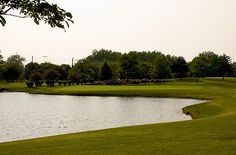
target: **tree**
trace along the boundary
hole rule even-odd
[[[57,70],[53,69],[51,69],[47,71],[44,73],[44,76],[45,80],[58,80],[60,76],[60,74]]]
[[[46,72],[52,69],[58,68],[60,66],[47,62],[43,63],[41,63],[39,69],[40,72],[44,74]]]
[[[90,81],[100,80],[99,79],[99,69],[98,65],[94,64],[89,61],[83,60],[78,61],[75,65],[74,65],[70,71],[71,72],[76,72],[80,74],[81,78],[81,80],[85,82]]]
[[[6,82],[15,82],[13,81],[18,80],[22,72],[17,66],[11,65],[7,65],[9,66],[5,66],[4,75],[3,73],[4,78],[8,81]]]
[[[81,77],[79,73],[75,72],[70,72],[68,75],[68,79],[73,83],[79,84],[81,79]]]
[[[138,67],[139,63],[135,54],[130,53],[128,54],[124,54],[121,59],[121,78],[130,79],[135,79],[139,78],[140,74],[139,76],[139,69]]]
[[[36,87],[41,86],[41,80],[43,79],[43,75],[39,72],[36,71],[32,73],[31,74],[29,78],[32,82],[33,81],[36,86]]]
[[[157,57],[155,61],[156,61],[155,64],[155,74],[156,78],[160,79],[164,79],[169,78],[171,77],[171,73],[170,62],[169,62],[167,57],[166,56],[162,54],[163,55],[159,55],[161,56]]]
[[[39,71],[40,67],[40,65],[39,64],[35,62],[36,63],[30,62],[32,63],[28,63],[25,67],[25,79],[28,80],[32,73],[36,71]]]
[[[24,62],[25,60],[26,59],[17,54],[10,56],[7,60],[5,64],[5,68],[4,75],[5,79],[10,82],[14,82],[14,80],[18,80],[21,74],[22,76],[24,69],[23,61]]]
[[[3,57],[0,53],[0,80],[4,79],[3,78],[4,70],[4,64]]]
[[[211,77],[216,76],[218,75],[218,71],[219,57],[218,55],[212,52],[202,52],[204,53],[200,53],[198,56],[194,58],[190,64],[190,69],[193,74],[198,77]]]
[[[70,69],[71,69],[70,65],[66,64],[63,64],[57,68],[58,71],[61,75],[59,79],[62,80],[66,80]]]
[[[146,79],[151,79],[154,75],[153,76],[154,65],[151,64],[147,62],[142,62],[144,63],[140,63],[138,67],[140,72],[140,77],[141,79],[148,78]]]
[[[236,77],[236,62],[233,62],[232,67],[232,73],[233,77]]]
[[[229,71],[233,71],[232,70],[231,58],[228,56],[224,54],[220,56],[219,57],[218,71],[220,75],[220,77],[221,75],[224,80],[224,78],[226,73],[231,72]]]
[[[34,22],[38,25],[39,25],[40,21],[44,21],[45,23],[50,25],[52,28],[57,27],[65,29],[65,25],[69,26],[69,22],[73,22],[71,13],[66,11],[58,6],[57,4],[50,3],[45,0],[0,0],[0,24],[5,27],[6,21],[4,17],[5,16],[10,16],[22,18],[33,18]],[[19,11],[19,15],[13,14],[9,12],[15,10]]]
[[[4,63],[3,58],[3,57],[0,53],[0,64],[3,64]],[[0,52],[1,52],[1,51],[0,50]]]
[[[110,62],[115,62],[120,61],[120,60],[122,56],[122,54],[118,52],[112,52],[114,51],[104,49],[98,50],[97,51],[96,49],[92,51],[92,55],[88,56],[86,59],[86,61],[94,62],[99,63],[104,63],[105,61]]]
[[[112,79],[113,73],[112,74],[112,69],[110,67],[107,62],[105,62],[102,67],[101,72],[101,74],[100,79],[103,80],[108,80]]]
[[[175,77],[180,78],[181,78],[185,77],[187,73],[189,70],[188,65],[184,58],[182,57],[177,57],[177,58],[175,57],[173,62],[171,66],[171,69],[172,71],[175,75]]]

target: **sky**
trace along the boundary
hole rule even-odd
[[[58,28],[52,28],[42,22],[40,25],[35,25],[32,19],[23,19],[11,17],[6,17],[8,24],[4,27],[0,27],[0,46],[1,54],[5,57],[17,53],[26,58],[27,62],[30,62],[33,55],[35,62],[43,62],[47,61],[58,64],[71,64],[72,57],[76,60],[84,58],[91,54],[93,49],[108,49],[123,53],[131,51],[160,51],[165,54],[180,56],[184,56],[187,61],[190,61],[201,52],[206,51],[212,51],[218,54],[227,54],[236,62],[236,0],[54,0],[49,2],[59,3],[58,5],[72,13],[74,22],[66,31]]]

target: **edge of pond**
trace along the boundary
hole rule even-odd
[[[21,93],[26,93],[34,95],[48,95],[73,96],[93,96],[110,97],[139,97],[156,98],[168,98],[185,99],[193,99],[201,101],[204,101],[195,105],[199,105],[208,103],[209,102],[213,100],[211,99],[197,97],[185,96],[163,95],[157,94],[154,95],[152,94],[149,95],[145,94],[139,95],[141,94],[122,94],[104,93],[100,93],[102,92],[96,93],[87,93],[89,92],[84,93],[80,92],[79,94],[78,92],[72,93],[59,93],[51,92],[35,91],[19,90],[19,91],[8,89],[10,88],[1,88],[0,91],[0,93],[5,93],[3,92],[10,93],[18,92]],[[186,115],[190,116],[192,120],[197,119],[192,112],[184,110],[188,107],[194,106],[194,105],[190,105],[182,108],[182,112]]]

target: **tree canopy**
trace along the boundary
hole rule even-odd
[[[69,27],[69,23],[73,23],[72,16],[72,14],[59,7],[57,4],[51,3],[45,0],[0,0],[0,23],[3,27],[4,26],[6,25],[6,21],[5,16],[11,16],[21,18],[32,18],[37,25],[39,25],[40,21],[44,21],[45,23],[50,25],[52,28],[57,27],[65,29],[65,25]],[[13,14],[12,11],[17,9],[18,13],[19,14]]]
[[[162,79],[190,77],[223,77],[236,77],[236,62],[232,62],[231,58],[225,54],[221,55],[218,55],[213,52],[202,52],[191,61],[187,63],[185,59],[182,57],[167,55],[155,51],[151,52],[140,52],[134,51],[122,54],[122,53],[102,49],[98,51],[94,51],[91,55],[86,58],[80,60],[71,67],[67,64],[57,65],[52,63],[46,62],[39,64],[37,62],[25,64],[25,67],[23,63],[25,59],[18,55],[13,55],[7,58],[6,61],[3,61],[3,56],[0,55],[0,81],[15,82],[15,80],[29,80],[28,82],[36,86],[40,86],[43,81],[45,81],[47,85],[52,86],[56,83],[65,85],[78,84],[128,84],[126,83],[136,84],[142,82],[150,82],[166,81]]]

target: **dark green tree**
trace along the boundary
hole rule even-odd
[[[42,73],[35,71],[31,73],[29,79],[31,81],[33,81],[36,87],[41,86],[41,81],[43,78],[43,77]]]
[[[66,24],[69,28],[69,22],[73,23],[72,18],[72,14],[59,7],[57,4],[49,3],[48,1],[44,0],[0,0],[0,24],[5,27],[6,21],[4,17],[5,16],[10,16],[22,18],[32,18],[37,25],[41,22],[39,21],[44,21],[45,23],[50,25],[52,27],[57,27],[65,29]],[[16,12],[17,10],[19,14],[12,14]]]
[[[21,74],[22,75],[23,75],[24,67],[23,63],[25,60],[26,59],[17,54],[10,56],[7,60],[4,66],[5,67],[4,72],[4,78],[9,82],[14,82],[14,81],[19,79]]]
[[[92,55],[88,56],[86,59],[86,61],[90,61],[94,63],[104,63],[105,61],[110,62],[115,62],[120,61],[120,60],[122,56],[122,54],[118,52],[111,51],[111,50],[102,49],[100,50],[93,50]]]
[[[233,62],[232,67],[232,76],[235,77],[236,77],[236,62]]]
[[[0,64],[3,64],[4,63],[3,58],[3,57],[0,53]],[[1,51],[0,50],[0,52],[1,52]]]
[[[192,60],[189,66],[191,71],[194,76],[201,77],[211,77],[216,76],[218,75],[218,71],[219,57],[218,55],[212,52],[204,52],[202,53],[201,53],[196,57]]]
[[[176,57],[174,58],[173,59],[173,63],[171,65],[171,69],[173,73],[174,73],[176,78],[182,78],[186,76],[188,71],[189,71],[188,65],[186,61],[183,57]]]
[[[63,65],[60,65],[57,69],[60,74],[61,75],[59,79],[62,80],[66,80],[70,69],[71,69],[70,65],[66,64],[61,64]]]
[[[41,63],[40,66],[39,71],[44,74],[46,72],[53,69],[57,69],[59,66],[58,65],[47,62],[43,63]]]
[[[74,65],[70,71],[71,72],[76,72],[80,74],[81,78],[81,80],[85,82],[88,81],[94,81],[99,80],[99,69],[98,65],[94,64],[89,61],[83,60],[78,61],[75,65]]]
[[[146,62],[142,62],[144,63],[140,63],[138,67],[140,72],[140,78],[142,79],[147,78],[145,79],[150,79],[154,76],[153,71],[154,73],[154,65],[150,63]]]
[[[159,56],[158,56],[155,61],[155,74],[156,78],[160,79],[164,79],[171,78],[171,71],[169,59],[164,55],[163,54]]]
[[[3,80],[4,68],[4,64],[3,57],[0,53],[0,80]]]
[[[103,80],[111,80],[113,76],[112,70],[108,64],[109,63],[105,62],[102,67],[101,70],[101,74],[100,79]]]
[[[28,80],[32,73],[36,71],[39,71],[40,67],[40,65],[38,63],[34,62],[35,63],[32,62],[30,63],[28,63],[25,67],[25,79]]]
[[[232,67],[231,58],[228,56],[224,54],[220,56],[219,57],[218,71],[220,75],[220,77],[221,75],[224,80],[224,78],[226,73],[228,73],[232,71]]]
[[[138,67],[139,63],[135,54],[131,53],[127,54],[124,54],[121,59],[121,78],[126,79],[138,79],[140,75],[139,69]]]

